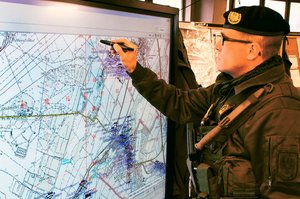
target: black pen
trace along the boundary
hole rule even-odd
[[[122,42],[116,42],[119,46],[120,44],[120,46],[124,52],[129,51],[133,51],[134,49],[130,47],[128,47]],[[100,40],[101,43],[112,46],[114,46],[112,45],[116,43],[108,40]]]

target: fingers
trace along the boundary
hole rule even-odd
[[[121,60],[123,65],[128,72],[131,73],[135,70],[137,63],[137,46],[129,41],[125,39],[117,39],[111,41],[114,43],[111,54],[112,53],[114,55],[119,54]],[[125,52],[120,45],[117,43],[121,43],[124,44],[126,47],[130,47],[134,49],[133,51],[129,51],[125,50]]]
[[[120,55],[120,57],[122,57],[126,54],[125,53],[122,49],[118,44],[114,44],[111,50],[113,50],[112,53],[112,54],[116,55],[116,53]]]
[[[120,38],[122,39],[116,39],[111,41],[114,43],[122,43],[127,47],[133,48],[135,51],[137,48],[137,46],[133,43],[127,40],[128,39]]]

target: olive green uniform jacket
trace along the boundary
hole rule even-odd
[[[248,117],[247,121],[242,124],[237,130],[229,135],[227,139],[227,145],[223,152],[223,157],[238,157],[249,161],[252,168],[247,168],[247,171],[241,171],[246,175],[241,177],[235,178],[235,176],[229,177],[218,182],[224,190],[224,184],[228,185],[228,181],[244,186],[242,181],[252,175],[254,176],[254,183],[261,197],[276,198],[300,198],[300,99],[298,90],[294,87],[290,78],[285,72],[282,60],[279,64],[239,84],[234,86],[234,93],[237,94],[249,88],[256,86],[263,86],[270,83],[275,87],[266,96],[272,95],[281,96],[268,101],[263,107]],[[219,84],[222,83],[222,78],[218,78],[215,84],[206,88],[201,88],[184,91],[166,83],[164,80],[158,79],[157,75],[147,68],[138,64],[134,72],[130,74],[133,84],[136,88],[149,102],[170,119],[182,124],[190,122],[199,123],[202,118],[211,104],[217,100],[219,94],[216,90]],[[221,195],[232,195],[232,191],[222,190]],[[264,101],[265,96],[259,100]],[[221,73],[219,76],[225,75]],[[219,173],[219,177],[223,175]]]

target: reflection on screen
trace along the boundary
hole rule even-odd
[[[123,37],[136,43],[139,47],[138,60],[143,66],[150,67],[164,79],[168,79],[169,71],[170,31],[170,19],[161,17],[129,13],[56,2],[34,1],[23,1],[30,4],[0,2],[0,163],[0,198],[107,198],[165,198],[166,150],[166,137],[167,125],[166,118],[150,105],[133,87],[129,77],[122,67],[119,58],[111,56],[110,47],[100,43],[101,38],[108,40]]]

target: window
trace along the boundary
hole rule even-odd
[[[258,5],[259,5],[259,0],[237,0],[239,1],[235,1],[235,7],[245,6]]]
[[[153,3],[157,4],[166,5],[171,7],[178,8],[180,11],[182,8],[182,0],[153,0]],[[182,12],[179,12],[179,19],[182,19]]]
[[[290,18],[290,25],[291,31],[296,32],[300,32],[300,20],[299,15],[300,7],[300,3],[291,3]]]
[[[153,0],[153,3],[164,5],[166,5],[177,8],[181,9],[182,5],[182,1],[180,0]]]
[[[282,15],[284,18],[285,14],[286,3],[282,1],[266,0],[265,5],[265,6],[270,8],[276,11]]]
[[[286,19],[289,21],[291,32],[295,32],[299,33],[300,31],[300,20],[299,16],[300,4],[300,0],[263,0],[265,1],[259,0],[227,0],[227,10],[233,7],[247,6],[256,5],[263,5],[272,9],[273,9],[279,13]],[[288,20],[287,18],[286,16],[288,16]]]

